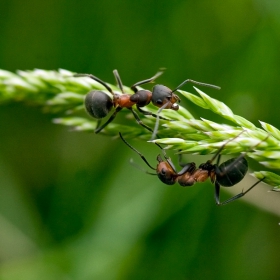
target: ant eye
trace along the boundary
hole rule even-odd
[[[165,175],[166,174],[166,170],[164,169],[163,169],[160,171],[161,175]]]

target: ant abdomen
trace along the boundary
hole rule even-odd
[[[86,95],[85,100],[85,108],[89,115],[97,119],[101,119],[107,116],[108,114],[111,110],[113,106],[113,102],[111,98],[105,93],[101,91],[91,91]]]
[[[225,187],[230,187],[240,182],[245,176],[248,170],[248,164],[247,160],[243,157],[238,158],[233,158],[226,161],[220,165],[215,167],[216,176],[216,180],[217,180],[219,184]]]

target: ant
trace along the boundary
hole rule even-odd
[[[94,118],[98,119],[97,128],[95,129],[95,133],[98,133],[110,123],[123,108],[126,108],[130,110],[138,123],[139,124],[153,133],[153,130],[143,123],[132,106],[136,104],[139,111],[145,114],[156,116],[155,114],[141,110],[140,107],[143,107],[149,104],[152,96],[151,92],[147,90],[141,90],[137,89],[137,86],[148,83],[152,82],[164,72],[160,71],[151,78],[138,82],[131,86],[131,88],[134,92],[134,95],[124,93],[123,85],[117,70],[114,70],[113,73],[117,82],[118,86],[122,93],[123,94],[114,93],[110,86],[109,86],[103,81],[91,74],[75,74],[74,77],[88,77],[94,80],[102,85],[112,94],[113,98],[104,92],[99,90],[95,90],[91,91],[86,95],[85,100],[85,107],[87,112]],[[107,121],[103,125],[99,126],[102,118],[106,117],[113,108],[114,106],[115,110]]]
[[[91,74],[75,74],[74,77],[89,77],[102,85],[112,94],[113,98],[109,97],[105,92],[98,90],[89,91],[85,98],[85,107],[87,112],[94,118],[98,119],[97,128],[95,129],[95,133],[99,133],[104,128],[115,118],[118,112],[125,108],[129,109],[133,114],[137,122],[142,126],[152,132],[154,131],[143,123],[132,106],[136,105],[138,111],[145,115],[150,115],[158,119],[169,120],[163,117],[159,116],[159,112],[163,109],[171,109],[177,111],[179,106],[176,102],[180,103],[180,99],[174,92],[185,84],[189,82],[199,85],[211,87],[220,89],[219,87],[212,85],[198,82],[189,79],[180,84],[175,90],[171,90],[165,86],[159,85],[154,86],[152,92],[148,90],[138,89],[137,86],[153,82],[158,77],[162,75],[163,71],[159,71],[151,78],[136,83],[130,87],[133,90],[134,94],[125,94],[122,82],[119,74],[117,70],[114,70],[113,72],[119,88],[123,94],[114,93],[110,86],[109,86],[103,81]],[[140,108],[147,106],[151,101],[155,107],[156,106],[160,108],[158,114],[143,110]],[[107,121],[103,125],[99,126],[102,118],[106,117],[114,106],[115,110]]]
[[[245,153],[244,153],[237,157],[228,160],[219,165],[222,149],[230,142],[234,140],[242,134],[244,130],[235,137],[229,140],[221,146],[213,157],[205,163],[200,164],[198,168],[194,162],[183,164],[181,162],[181,156],[179,159],[179,163],[182,168],[178,173],[170,158],[167,156],[165,151],[159,144],[155,143],[162,151],[164,158],[163,160],[160,154],[157,158],[158,163],[156,168],[152,167],[143,155],[126,141],[120,133],[119,134],[124,143],[141,157],[144,162],[152,169],[156,171],[156,174],[148,172],[145,172],[152,175],[157,175],[160,180],[165,184],[172,185],[177,182],[184,187],[193,185],[199,182],[204,182],[210,177],[211,183],[215,185],[215,190],[214,197],[217,205],[224,205],[234,201],[243,196],[251,190],[265,178],[260,179],[248,189],[220,203],[220,186],[228,187],[232,187],[241,181],[245,176],[248,170],[248,163],[245,157]],[[213,165],[213,161],[217,158],[217,163]],[[267,140],[267,136],[263,141]],[[255,147],[261,143],[260,141]]]

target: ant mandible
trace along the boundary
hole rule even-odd
[[[229,140],[221,146],[213,157],[205,163],[200,164],[198,168],[194,162],[183,164],[180,162],[181,169],[178,173],[171,159],[167,156],[165,151],[159,144],[155,143],[162,151],[164,159],[158,154],[157,159],[158,163],[156,168],[152,167],[143,155],[126,141],[120,133],[119,134],[123,142],[141,157],[144,162],[152,169],[156,171],[156,174],[148,172],[148,174],[157,175],[160,180],[165,184],[172,185],[178,182],[182,187],[191,186],[199,182],[204,182],[210,177],[211,183],[215,185],[215,192],[214,194],[216,205],[224,205],[234,201],[237,199],[242,197],[251,190],[265,178],[260,179],[248,189],[220,203],[220,186],[228,187],[232,187],[241,181],[245,176],[248,170],[248,163],[245,157],[246,152],[237,157],[228,160],[219,165],[221,155],[220,154],[226,145],[241,135],[245,131],[243,131],[235,137]],[[213,165],[213,161],[217,158],[217,163]],[[267,136],[263,141],[267,140]],[[261,143],[260,141],[255,147]]]
[[[164,72],[159,70],[152,78],[138,82],[130,87],[134,91],[133,95],[124,93],[123,85],[120,78],[118,71],[114,70],[113,72],[119,88],[123,94],[114,93],[112,89],[104,82],[92,74],[75,74],[74,77],[89,77],[102,85],[112,94],[113,98],[112,100],[105,92],[98,90],[89,91],[85,98],[85,107],[87,112],[94,118],[98,119],[97,128],[95,129],[95,133],[99,133],[104,128],[115,118],[118,112],[125,108],[131,110],[137,122],[145,128],[152,132],[154,131],[143,123],[132,106],[136,105],[138,111],[145,115],[150,115],[159,119],[170,120],[158,115],[161,109],[167,109],[178,110],[179,106],[175,103],[180,101],[180,99],[174,92],[187,83],[190,82],[195,84],[219,89],[219,87],[212,85],[198,82],[189,79],[180,84],[176,89],[172,90],[162,85],[157,85],[153,87],[153,91],[138,89],[137,86],[152,82]],[[151,101],[155,107],[156,106],[160,108],[158,114],[143,110],[141,108],[149,104]],[[108,120],[101,126],[99,126],[102,118],[106,117],[114,106],[115,110]]]

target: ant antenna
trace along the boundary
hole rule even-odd
[[[117,82],[118,86],[122,93],[124,93],[123,86],[120,76],[116,68],[114,71],[113,69],[113,73]]]
[[[191,83],[202,86],[213,88],[219,90],[221,89],[221,87],[210,84],[203,83],[199,82],[189,79],[186,80],[180,84],[177,88],[176,88],[171,92],[173,93],[183,86],[183,85],[187,83]]]
[[[159,69],[159,72],[158,72],[152,77],[148,79],[138,82],[131,86],[132,90],[137,90],[136,87],[136,86],[140,86],[140,85],[149,83],[153,83],[155,80],[156,79],[163,74],[165,69],[161,68],[163,69]]]
[[[156,168],[152,167],[143,155],[137,150],[133,147],[125,140],[120,132],[119,131],[119,135],[123,142],[131,149],[138,154],[147,165],[147,167],[148,165],[151,169],[156,170]]]
[[[135,161],[131,158],[130,160],[130,164],[136,168],[147,174],[152,175],[157,175],[157,173],[153,173],[146,170],[141,167],[141,166],[134,162]]]

